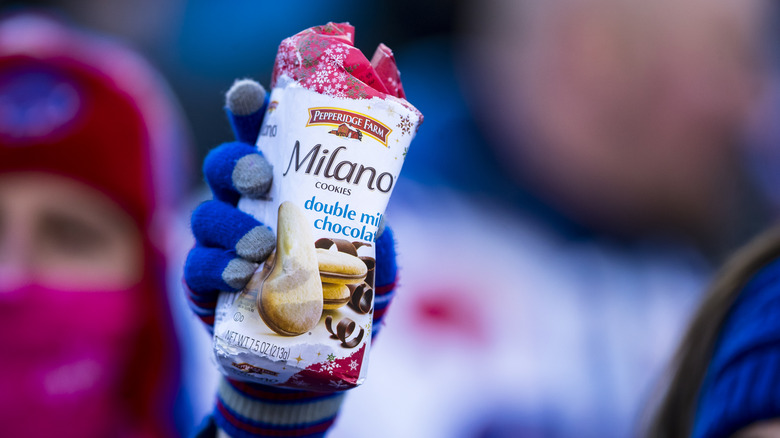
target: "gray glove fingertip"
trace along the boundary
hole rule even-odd
[[[221,277],[224,282],[231,287],[237,290],[243,289],[259,266],[259,264],[250,262],[240,258],[233,258],[227,265],[223,271]]]
[[[273,168],[261,154],[253,153],[244,156],[237,161],[232,173],[232,177],[233,185],[238,192],[245,196],[256,199],[265,196],[269,190],[271,186],[273,178]]]
[[[274,249],[276,244],[276,238],[273,232],[268,227],[260,225],[254,228],[245,234],[236,244],[236,252],[240,257],[257,262],[262,262],[266,260]]]

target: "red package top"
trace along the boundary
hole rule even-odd
[[[385,98],[389,95],[401,99],[405,97],[396,63],[391,50],[383,44],[379,45],[370,62],[361,51],[354,47],[354,27],[347,23],[331,23],[325,25],[312,27],[282,41],[275,62],[271,83],[272,88],[280,75],[285,74],[298,82],[306,88],[323,94],[339,98],[366,99],[374,97]]]

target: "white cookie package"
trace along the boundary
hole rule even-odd
[[[214,339],[214,356],[223,373],[233,378],[283,387],[327,391],[346,389],[359,385],[364,379],[371,339],[374,295],[375,240],[388,202],[399,175],[410,144],[423,117],[405,98],[392,52],[381,44],[370,61],[353,45],[354,27],[344,23],[330,23],[306,30],[281,42],[274,67],[269,102],[256,146],[273,166],[273,183],[265,200],[241,199],[238,206],[272,228],[277,236],[276,250],[258,270],[244,291],[220,294],[217,306]]]

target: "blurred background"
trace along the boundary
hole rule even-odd
[[[211,2],[171,0],[161,2],[145,0],[131,4],[121,1],[43,1],[3,1],[6,12],[34,8],[58,15],[73,23],[120,39],[145,55],[168,79],[183,107],[192,128],[200,162],[208,150],[225,140],[231,133],[223,112],[224,94],[237,77],[250,77],[268,86],[276,51],[281,40],[306,28],[331,21],[348,21],[357,28],[356,45],[370,56],[381,41],[393,48],[400,48],[426,38],[452,35],[457,3],[447,2],[378,2],[368,5],[358,1],[312,2],[303,1],[279,2],[240,0],[227,7]]]
[[[181,171],[191,191],[176,231],[181,251],[173,256],[171,283],[178,285],[184,255],[191,245],[188,224],[190,209],[207,195],[198,168],[208,150],[233,137],[223,111],[224,93],[236,78],[250,77],[267,86],[279,41],[308,27],[332,21],[348,21],[356,27],[356,46],[369,56],[381,41],[394,50],[408,99],[425,115],[386,215],[398,238],[400,286],[384,330],[373,349],[367,384],[351,392],[332,436],[337,437],[620,437],[633,435],[673,349],[712,272],[732,250],[777,220],[780,198],[780,11],[773,2],[728,0],[661,0],[649,3],[624,0],[458,1],[407,0],[367,2],[340,0],[330,2],[237,0],[232,2],[83,0],[77,1],[2,1],[4,13],[36,9],[116,39],[142,53],[168,80],[189,124],[195,168]],[[180,428],[187,433],[212,407],[215,376],[208,357],[209,337],[189,313],[179,289],[172,296],[183,352],[183,388]]]

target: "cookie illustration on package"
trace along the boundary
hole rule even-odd
[[[320,277],[322,281],[325,301],[324,302],[325,308],[329,310],[336,309],[348,303],[351,297],[351,289],[348,285],[355,285],[359,284],[365,280],[368,273],[368,269],[365,263],[361,259],[354,255],[348,253],[329,250],[321,248],[317,248],[317,254],[319,267]]]
[[[321,283],[317,257],[313,243],[311,232],[304,216],[300,209],[291,202],[285,202],[280,205],[278,215],[276,252],[271,270],[258,292],[257,305],[258,312],[269,328],[282,335],[295,336],[305,333],[312,329],[319,321],[323,308],[323,289]]]
[[[335,310],[345,305],[350,301],[351,295],[350,288],[344,284],[322,283],[323,291],[323,310]]]

